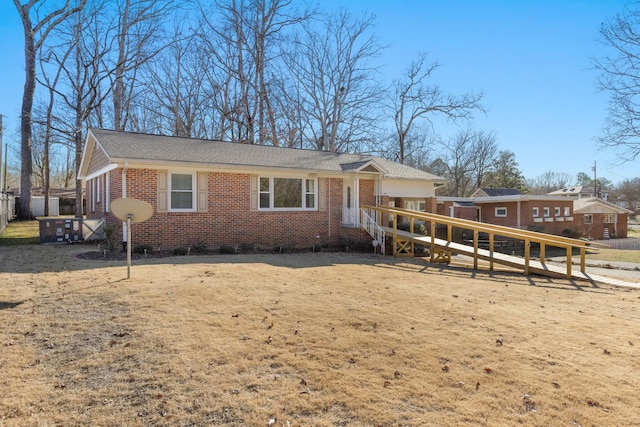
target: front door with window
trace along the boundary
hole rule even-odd
[[[346,225],[359,225],[359,196],[358,179],[343,179],[343,200],[342,219],[342,223]]]

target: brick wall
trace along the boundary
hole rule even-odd
[[[147,244],[155,248],[169,249],[191,246],[202,243],[209,248],[216,249],[223,245],[235,247],[252,246],[263,249],[282,247],[308,248],[314,245],[342,245],[345,241],[362,243],[370,240],[360,229],[341,227],[343,192],[342,179],[326,178],[326,209],[322,211],[250,211],[250,175],[212,172],[207,173],[208,192],[206,212],[157,212],[157,171],[152,169],[128,169],[126,176],[127,197],[143,200],[153,206],[154,214],[147,222],[132,225],[133,245]],[[374,180],[362,180],[360,184],[361,203],[375,204]],[[122,196],[121,168],[110,172],[111,184],[110,193],[111,201]],[[111,213],[95,212],[86,214],[88,218],[106,218],[108,223],[121,223]],[[90,192],[86,196],[90,201]]]

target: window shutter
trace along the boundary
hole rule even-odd
[[[319,178],[318,181],[318,210],[321,211],[326,211],[326,183],[327,179],[325,178]]]
[[[259,201],[259,196],[258,175],[250,175],[250,211],[258,211]]]
[[[197,172],[197,212],[207,212],[208,208],[208,172]]]
[[[168,212],[168,175],[167,171],[157,170],[157,212]]]

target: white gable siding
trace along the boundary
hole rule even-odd
[[[402,197],[406,198],[413,197],[420,198],[433,197],[435,194],[432,183],[430,182],[414,180],[394,179],[390,178],[383,178],[381,184],[381,195],[392,197]]]

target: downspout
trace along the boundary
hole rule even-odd
[[[125,162],[123,167],[122,174],[122,197],[125,198],[127,197],[127,186],[126,173],[129,167],[129,166],[128,162]]]

